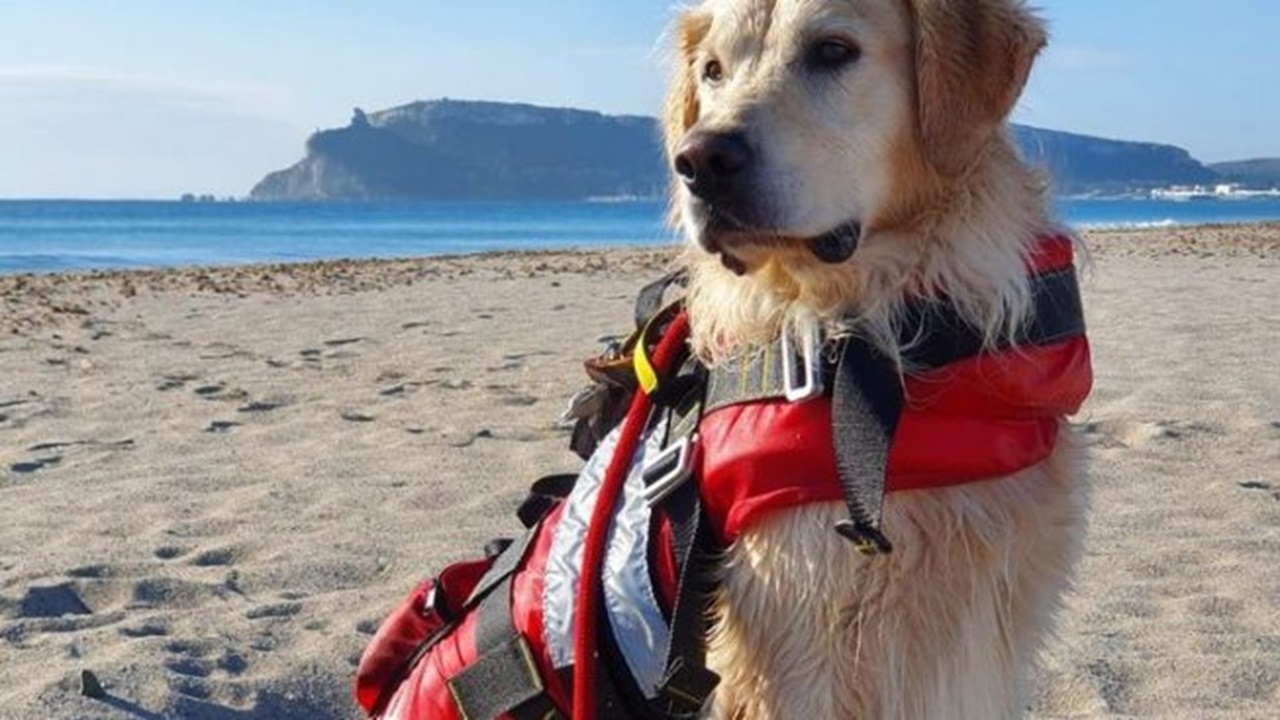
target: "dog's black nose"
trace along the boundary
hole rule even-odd
[[[694,131],[685,138],[674,159],[675,171],[689,190],[696,196],[705,200],[713,200],[732,186],[734,181],[748,169],[752,162],[752,151],[743,134],[735,132],[727,133],[703,131]]]

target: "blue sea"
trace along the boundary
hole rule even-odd
[[[343,258],[381,258],[519,250],[656,245],[676,242],[663,220],[665,205],[658,201],[547,203],[213,203],[65,201],[0,201],[0,274],[95,269],[142,268],[300,261]],[[1076,228],[1169,226],[1280,220],[1280,199],[1185,202],[1140,200],[1064,200],[1059,202],[1059,216]]]

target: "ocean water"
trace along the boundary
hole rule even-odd
[[[308,204],[57,201],[0,201],[0,274],[95,269],[219,265],[345,258],[383,258],[494,251],[671,244],[677,240],[664,223],[665,204],[656,201],[552,203],[312,203]],[[1280,220],[1280,199],[1228,201],[1062,200],[1057,210],[1064,221],[1076,227],[1148,227]]]

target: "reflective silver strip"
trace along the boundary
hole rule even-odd
[[[619,509],[609,533],[602,578],[606,615],[631,673],[647,697],[654,698],[665,671],[665,649],[670,645],[670,630],[659,607],[649,571],[648,554],[651,511],[644,498],[642,470],[647,460],[660,453],[660,440],[665,434],[665,423],[660,423],[647,437],[632,463]],[[555,667],[564,668],[573,664],[573,631],[574,605],[587,528],[605,472],[618,441],[618,430],[605,438],[582,472],[555,528],[545,573],[543,602],[544,640]]]

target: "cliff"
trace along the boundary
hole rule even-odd
[[[412,104],[368,114],[357,109],[348,127],[317,132],[307,141],[305,158],[290,168],[270,174],[253,188],[250,197],[257,200],[368,200],[375,199],[498,200],[573,200],[596,196],[660,196],[668,178],[656,121],[652,118],[504,103],[439,100]],[[1220,177],[1181,148],[1164,145],[1117,141],[1015,125],[1014,136],[1029,161],[1047,168],[1059,193],[1124,192],[1160,186],[1216,182]]]
[[[1218,163],[1209,166],[1227,182],[1238,183],[1247,187],[1257,189],[1280,188],[1280,158],[1270,158]]]
[[[367,115],[358,109],[347,128],[317,132],[307,142],[307,156],[294,167],[269,175],[252,190],[251,198],[266,200],[383,199],[576,199],[604,195],[660,195],[667,179],[658,136],[651,118],[604,115],[589,111],[544,108],[526,105],[441,100],[415,103]]]
[[[1217,181],[1218,175],[1194,158],[1184,149],[1174,146],[1142,142],[1122,141],[1015,125],[1013,129],[1014,137],[1024,156],[1029,162],[1046,170],[1052,179],[1055,191],[1061,194],[1118,194],[1176,185],[1211,183]]]

